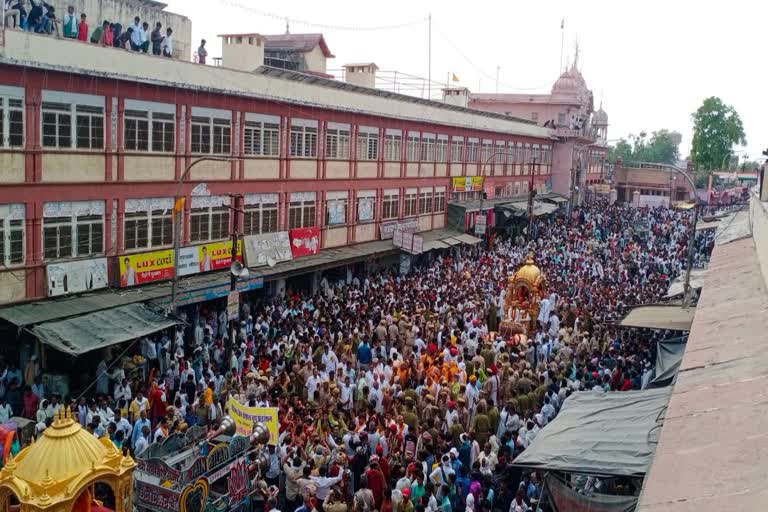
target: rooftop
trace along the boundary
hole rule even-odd
[[[311,33],[309,34],[292,34],[264,35],[262,36],[265,42],[265,50],[291,50],[299,52],[311,52],[318,45],[326,58],[335,58],[328,46],[322,34],[318,33]]]
[[[653,463],[645,481],[637,510],[641,512],[696,512],[714,510],[763,510],[768,500],[768,446],[765,442],[768,428],[768,355],[766,333],[768,329],[768,289],[762,276],[755,239],[750,236],[716,245],[706,277],[684,357],[669,405]]]
[[[500,114],[489,113],[396,93],[358,86],[326,78],[276,68],[262,67],[252,73],[158,57],[18,31],[6,31],[5,47],[0,47],[0,63],[41,69],[50,72],[77,73],[82,75],[231,95],[237,95],[298,105],[420,122],[428,120],[437,124],[541,138],[552,138],[553,132],[532,122]]]

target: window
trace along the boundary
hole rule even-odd
[[[45,218],[43,224],[43,251],[46,259],[55,259],[82,256],[86,256],[103,252],[103,215],[85,215],[74,217],[53,217]]]
[[[378,132],[370,131],[359,131],[357,138],[357,160],[378,160]]]
[[[306,200],[304,201],[291,201],[289,208],[289,229],[303,228],[308,227],[315,227],[316,200]]]
[[[477,162],[479,154],[478,153],[478,148],[479,144],[477,140],[469,140],[467,144],[467,162],[473,163]]]
[[[278,205],[275,201],[271,203],[263,203],[255,205],[246,206],[244,210],[244,220],[243,231],[245,235],[251,235],[278,232]]]
[[[368,192],[363,192],[361,191],[357,198],[356,217],[357,222],[370,222],[375,219],[376,205],[376,197],[374,191]]]
[[[228,206],[219,206],[217,207],[210,207],[192,208],[190,212],[190,240],[193,242],[204,242],[212,240],[222,240],[229,237],[229,222],[230,210]]]
[[[0,147],[21,147],[24,143],[24,112],[22,99],[8,98],[0,97]]]
[[[405,194],[404,213],[404,217],[409,217],[417,215],[417,210],[418,194],[415,192],[411,192]]]
[[[419,214],[422,215],[432,213],[432,194],[431,190],[426,192],[421,192],[419,196]]]
[[[539,113],[537,112],[532,112],[531,115],[531,120],[534,122],[538,122],[539,117]]]
[[[136,110],[125,110],[125,118],[124,145],[126,150],[135,151],[173,152],[175,148],[175,126],[173,114],[151,112]]]
[[[173,242],[173,218],[172,211],[167,209],[160,209],[150,211],[127,213],[125,215],[124,228],[124,245],[125,250],[143,249],[170,246]]]
[[[325,225],[344,225],[347,221],[348,198],[344,197],[342,198],[330,199],[326,201],[325,218]]]
[[[50,148],[72,148],[72,143],[71,124],[72,120],[71,109],[71,105],[46,102],[42,104],[42,126],[43,146]]]
[[[254,156],[279,156],[279,123],[260,121],[245,121],[244,132],[244,154]]]
[[[300,158],[317,158],[317,127],[295,125],[291,127],[290,138],[290,156]]]
[[[517,156],[516,160],[518,164],[522,164],[525,162],[524,155],[524,149],[522,143],[518,143],[517,148]]]
[[[104,145],[104,115],[103,108],[99,107],[85,106],[78,105],[76,108],[76,147],[79,149],[102,149]]]
[[[388,161],[401,161],[402,140],[402,136],[398,134],[387,134],[385,137],[385,159]]]
[[[421,139],[421,145],[420,160],[430,162],[434,161],[435,157],[435,142],[434,138],[426,137]]]
[[[490,140],[483,140],[482,145],[482,151],[481,162],[484,164],[491,163],[491,159],[493,155],[493,148],[492,144]]]
[[[446,205],[446,191],[435,191],[435,198],[434,211],[437,213],[445,211]]]
[[[24,242],[25,238],[24,233],[24,219],[4,218],[0,217],[0,267],[23,264],[25,259],[24,248]]]
[[[463,162],[463,156],[464,145],[463,140],[459,139],[453,139],[451,147],[451,162]]]
[[[557,125],[565,125],[566,121],[566,114],[562,112],[559,112],[557,118]]]
[[[326,159],[348,160],[350,156],[350,131],[347,129],[328,128],[326,132]]]
[[[385,194],[383,197],[383,210],[382,215],[383,219],[391,219],[399,217],[399,193]]]
[[[419,161],[420,153],[420,135],[417,133],[408,135],[407,152],[407,161],[411,162],[415,162]]]
[[[436,148],[436,161],[442,163],[447,162],[448,152],[447,148],[448,144],[447,138],[438,138]]]
[[[198,154],[231,154],[231,123],[229,119],[217,118],[213,118],[202,116],[192,116],[191,129],[191,152]]]
[[[533,153],[531,150],[531,145],[529,144],[525,144],[525,162],[530,164],[533,160]]]

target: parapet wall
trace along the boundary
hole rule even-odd
[[[750,218],[754,240],[761,269],[763,279],[768,287],[768,202],[762,201],[754,194],[750,204]]]

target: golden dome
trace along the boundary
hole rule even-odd
[[[529,254],[524,265],[517,270],[514,276],[516,280],[523,280],[532,285],[536,285],[542,277],[541,271],[534,263],[533,255]]]
[[[108,448],[73,420],[68,408],[57,417],[50,427],[45,430],[42,437],[16,458],[17,466],[14,473],[16,477],[29,482],[39,482],[46,475],[55,482],[62,482],[67,481],[74,477],[90,472],[94,467],[102,464],[108,457]]]

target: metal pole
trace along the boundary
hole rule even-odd
[[[185,169],[177,181],[177,185],[176,192],[174,196],[174,210],[176,214],[173,235],[173,249],[174,271],[171,282],[171,310],[173,314],[177,314],[177,307],[176,303],[177,297],[178,266],[180,245],[179,237],[182,230],[183,208],[179,208],[179,204],[183,204],[183,198],[181,195],[181,189],[191,170],[196,165],[204,161],[208,161],[229,162],[242,160],[242,158],[236,157],[201,157],[190,162]]]
[[[534,175],[537,158],[534,157],[530,165],[530,178],[529,193],[528,216],[529,216],[528,223],[528,239],[529,241],[533,240],[533,235],[532,231],[533,227],[533,210],[535,193],[534,186]]]
[[[694,256],[694,251],[696,232],[696,226],[698,218],[698,205],[695,199],[693,209],[693,219],[690,230],[687,260],[687,266],[685,274],[683,308],[689,308],[692,302],[692,291],[690,283],[690,279]],[[696,193],[694,188],[694,194]]]
[[[431,74],[432,40],[432,23],[431,12],[428,16],[428,88],[428,92],[427,99],[431,99]]]

